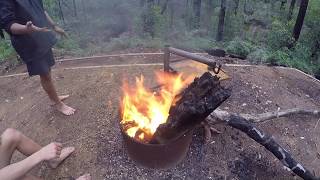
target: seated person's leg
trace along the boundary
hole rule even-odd
[[[13,129],[7,129],[2,133],[0,141],[0,169],[10,164],[11,159],[14,152],[16,150],[19,143],[21,139],[20,133],[17,131]]]

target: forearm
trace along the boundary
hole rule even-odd
[[[45,14],[48,21],[53,28],[55,25],[56,25],[54,21],[53,20],[45,10]]]
[[[15,180],[20,178],[27,174],[29,171],[42,161],[42,159],[36,154],[38,153],[34,153],[34,154],[21,161],[17,163],[12,164],[1,169],[0,170],[0,175],[1,179],[11,180]]]
[[[19,35],[23,34],[27,34],[30,33],[28,30],[26,25],[24,25],[17,23],[13,23],[10,28],[10,32],[13,34]]]

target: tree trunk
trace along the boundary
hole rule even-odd
[[[60,18],[63,22],[64,24],[65,22],[64,16],[61,4],[61,2],[62,1],[58,0],[58,4],[59,10]]]
[[[145,3],[145,0],[140,0],[140,7],[144,7]]]
[[[211,21],[214,9],[214,5],[212,0],[207,0],[206,3],[206,11],[204,19],[204,23],[207,30],[209,31],[211,27],[211,22],[213,21]]]
[[[280,10],[284,10],[285,9],[285,5],[287,2],[287,0],[283,0],[281,1]]]
[[[161,14],[163,15],[167,9],[169,0],[166,0],[162,7]]]
[[[234,0],[235,4],[234,10],[234,14],[237,15],[239,6],[240,0]]]
[[[226,5],[226,0],[221,0],[221,7],[219,16],[218,29],[216,39],[218,41],[222,41],[223,39],[224,27],[225,21]]]
[[[77,17],[78,16],[77,13],[77,8],[75,0],[71,1],[73,2],[74,16]]]
[[[301,0],[301,2],[298,15],[297,18],[294,28],[293,33],[293,37],[295,40],[296,41],[298,40],[301,32],[304,21],[304,20],[306,13],[309,1],[310,0]]]
[[[293,12],[293,11],[295,7],[296,1],[297,0],[291,0],[290,6],[289,9],[288,18],[287,18],[289,22],[292,18]]]
[[[201,10],[201,0],[193,0],[193,4],[194,18],[194,27],[195,29],[199,29],[200,27]]]

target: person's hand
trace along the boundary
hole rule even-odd
[[[29,20],[26,24],[26,29],[28,33],[39,32],[48,32],[51,30],[46,27],[41,28],[36,26],[30,21]]]
[[[53,30],[57,33],[63,37],[67,37],[67,35],[65,31],[61,28],[58,26],[54,26]]]
[[[59,158],[63,147],[61,143],[56,143],[54,142],[44,147],[39,151],[38,152],[39,156],[41,159],[42,160],[48,161]]]

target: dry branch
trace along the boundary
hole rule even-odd
[[[294,109],[290,109],[282,111],[269,112],[255,115],[245,114],[241,114],[239,115],[251,122],[258,123],[258,122],[262,122],[277,118],[283,117],[287,117],[295,115],[307,115],[320,116],[320,111],[316,110],[312,110],[295,108]]]

